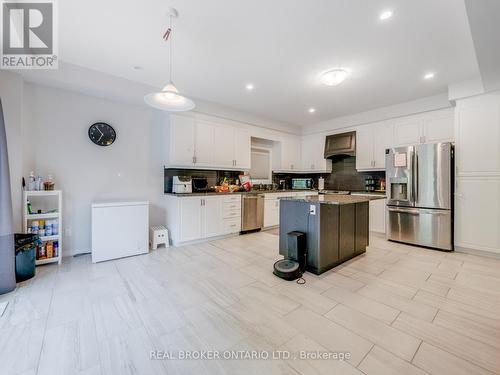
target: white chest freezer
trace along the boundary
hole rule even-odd
[[[148,243],[149,211],[149,202],[145,201],[119,201],[115,202],[96,202],[92,204],[92,263],[147,253],[149,248]]]

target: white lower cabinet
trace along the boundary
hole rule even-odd
[[[280,225],[279,224],[279,220],[280,198],[289,197],[301,197],[318,195],[318,191],[300,191],[298,192],[269,193],[264,195],[265,199],[264,204],[264,228],[268,228]]]
[[[499,233],[500,233],[500,177],[474,177],[470,178],[466,177],[462,178],[457,178],[455,225],[455,242],[456,246],[499,253],[500,245]]]
[[[179,214],[179,232],[178,237],[183,241],[195,240],[202,237],[202,231],[203,217],[202,213],[203,209],[202,203],[202,199],[198,197],[184,197],[182,198],[174,198],[179,200],[180,205]]]
[[[203,229],[202,234],[204,238],[208,237],[212,237],[220,235],[222,231],[222,223],[223,211],[222,213],[223,206],[219,197],[205,197],[202,199],[203,221],[202,219]]]
[[[265,199],[264,206],[264,226],[265,228],[279,225],[279,199]]]
[[[241,228],[241,194],[231,196],[167,196],[167,226],[170,232],[173,244],[176,244],[240,232]]]
[[[373,200],[369,202],[369,230],[373,232],[384,233],[385,235],[386,229],[386,199],[376,199],[378,200]]]

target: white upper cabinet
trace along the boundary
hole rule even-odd
[[[356,131],[356,169],[360,170],[373,169],[373,131],[370,126],[364,126]]]
[[[364,126],[358,129],[356,133],[356,168],[359,170],[385,170],[385,150],[393,146],[393,127],[392,123],[386,122],[381,122]]]
[[[413,119],[407,119],[397,120],[395,124],[394,133],[394,145],[395,147],[416,145],[414,144],[422,143],[422,132],[423,120],[420,118],[415,118]]]
[[[387,148],[393,147],[394,143],[394,128],[392,123],[382,123],[384,124],[376,125],[373,138],[374,144],[374,153],[373,157],[374,161],[374,169],[385,169],[385,152]]]
[[[215,141],[214,134],[215,125],[211,123],[203,121],[197,121],[195,128],[195,164],[200,167],[211,167],[214,163],[214,150],[213,146]]]
[[[224,125],[215,125],[214,128],[214,141],[209,145],[213,151],[214,157],[212,165],[217,167],[228,168],[233,168],[235,163],[234,162],[234,136],[235,130],[233,127]]]
[[[251,166],[251,138],[250,133],[248,130],[240,128],[234,128],[234,156],[235,166],[239,169],[245,170],[249,170]]]
[[[175,115],[170,115],[169,134],[169,146],[167,158],[168,164],[175,166],[191,166],[194,164],[195,134],[195,120],[192,118]]]
[[[170,118],[169,133],[169,144],[166,165],[172,167],[180,167],[214,169],[230,169],[245,170],[250,169],[251,159],[251,150],[250,131],[234,126],[219,123],[215,120],[209,121],[193,117],[171,114]]]
[[[405,146],[409,146],[422,143],[451,142],[454,141],[454,113],[453,109],[447,109],[413,116],[411,118],[407,118],[396,120],[394,132],[394,147]]]
[[[332,165],[330,159],[324,159],[324,148],[326,135],[322,134],[318,135],[307,135],[302,137],[301,144],[301,169],[305,172],[311,171],[312,172],[327,172],[331,171]]]
[[[448,142],[452,142],[454,139],[454,119],[453,115],[451,116],[440,117],[425,119],[423,127],[423,140],[425,143]]]
[[[282,138],[280,148],[281,164],[279,169],[292,171],[301,169],[300,161],[301,152],[300,149],[300,138],[297,136],[290,136]]]

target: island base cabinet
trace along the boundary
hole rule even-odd
[[[306,270],[316,274],[320,274],[352,258],[365,252],[368,245],[369,233],[369,207],[368,202],[362,202],[342,205],[314,203],[289,200],[281,200],[280,205],[280,224],[279,253],[287,258],[288,252],[287,245],[289,232],[298,231],[306,234],[307,250],[307,261]]]

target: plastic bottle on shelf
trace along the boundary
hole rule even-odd
[[[53,253],[54,257],[58,257],[59,255],[59,246],[58,241],[54,241],[53,246]]]
[[[28,191],[32,191],[35,190],[35,176],[34,171],[31,171],[28,180]]]
[[[43,180],[41,176],[38,176],[36,182],[36,190],[40,191],[43,190]]]
[[[31,225],[31,229],[33,234],[38,234],[39,228],[39,222],[37,220],[33,220],[35,221],[32,221]]]
[[[58,235],[59,233],[59,227],[58,220],[53,220],[52,222],[51,220],[52,226],[52,235]]]
[[[53,243],[50,241],[46,243],[46,254],[47,258],[52,258],[54,255],[54,250]]]
[[[45,235],[47,236],[51,236],[53,235],[52,228],[52,221],[48,220],[46,220],[45,223]]]

